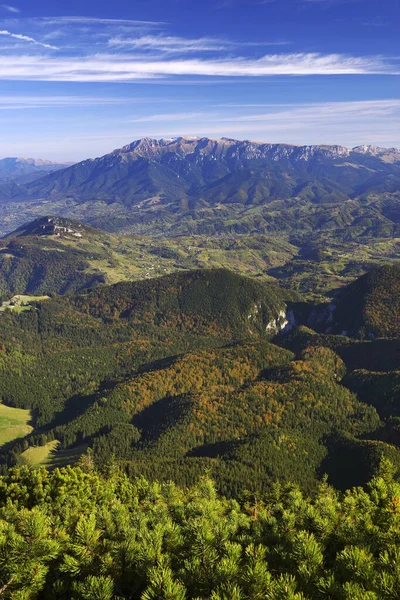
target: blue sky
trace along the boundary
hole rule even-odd
[[[141,137],[170,137],[185,135],[250,139],[274,143],[400,146],[400,46],[399,42],[400,0],[119,0],[113,3],[97,0],[73,0],[55,2],[48,0],[14,0],[0,4],[0,156],[23,156],[72,161],[101,155]]]

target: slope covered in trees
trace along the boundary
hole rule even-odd
[[[339,489],[366,482],[383,455],[390,457],[397,469],[400,459],[395,423],[396,371],[400,369],[398,339],[353,340],[343,336],[319,334],[301,326],[270,341],[286,323],[287,304],[292,297],[287,291],[221,270],[182,272],[157,279],[103,286],[80,294],[53,298],[39,303],[20,315],[7,311],[1,315],[0,394],[6,404],[32,410],[34,431],[24,439],[2,446],[2,468],[18,463],[23,452],[38,445],[58,442],[56,455],[74,457],[91,446],[96,464],[104,464],[112,454],[130,476],[145,474],[149,479],[174,480],[183,485],[193,484],[207,468],[217,480],[220,492],[236,496],[244,487],[255,492],[268,490],[274,480],[292,481],[311,492],[324,472]],[[386,393],[373,398],[363,391],[372,377],[376,390],[386,372]]]
[[[400,265],[387,265],[381,268],[373,270],[357,280],[342,291],[338,298],[334,315],[336,326],[357,337],[400,337]]]
[[[375,410],[362,404],[346,389],[335,381],[343,375],[343,364],[333,352],[323,349],[311,350],[294,363],[292,354],[266,342],[236,345],[230,348],[186,354],[169,365],[140,374],[96,395],[83,413],[75,408],[75,415],[67,404],[53,426],[46,429],[46,439],[58,439],[62,449],[85,443],[93,447],[96,464],[104,464],[112,454],[120,460],[131,475],[147,474],[152,479],[173,479],[183,484],[194,482],[205,468],[210,468],[218,482],[219,489],[230,495],[236,495],[244,484],[254,491],[267,489],[272,480],[297,480],[303,489],[311,490],[315,487],[322,464],[328,453],[326,438],[339,430],[355,437],[373,432],[382,424]],[[39,442],[37,433],[26,439],[31,445]],[[14,446],[14,452],[25,447],[21,443]]]
[[[1,395],[4,401],[13,405],[32,408],[36,411],[37,424],[47,423],[62,409],[67,399],[92,393],[101,385],[118,377],[130,375],[144,364],[198,348],[210,348],[230,343],[236,340],[271,336],[276,329],[265,330],[271,322],[278,328],[285,308],[285,295],[278,288],[240,277],[223,270],[178,274],[155,280],[109,286],[83,295],[56,298],[37,304],[32,310],[19,315],[7,311],[1,314]]]

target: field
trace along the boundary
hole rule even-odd
[[[0,446],[1,446],[15,439],[24,437],[30,433],[33,429],[29,424],[31,417],[30,410],[9,407],[0,403]]]
[[[207,236],[199,236],[172,238],[154,238],[134,235],[112,236],[103,232],[99,235],[88,235],[87,239],[65,238],[59,241],[66,247],[82,251],[89,265],[87,272],[91,274],[100,272],[105,274],[107,283],[115,283],[122,280],[130,280],[156,277],[181,270],[228,267],[233,271],[255,277],[263,277],[266,281],[271,279],[266,273],[269,268],[281,266],[297,254],[298,249],[282,237],[257,235],[251,236],[227,236],[219,238],[211,238]]]
[[[46,296],[24,295],[21,294],[13,296],[10,300],[2,302],[0,308],[0,312],[1,312],[7,309],[12,310],[18,314],[24,311],[31,309],[30,302],[37,302],[46,300],[50,297]]]
[[[71,449],[58,451],[59,442],[55,440],[41,446],[31,446],[20,455],[20,462],[34,468],[41,466],[45,466],[50,469],[58,467],[62,467],[68,464],[72,464],[78,460],[81,454],[82,454],[87,450],[88,446],[87,444]]]
[[[22,453],[20,457],[22,464],[26,464],[32,467],[37,467],[44,464],[48,464],[49,461],[56,450],[59,443],[56,439],[42,446],[34,446],[30,447]]]

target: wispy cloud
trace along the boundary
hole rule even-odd
[[[155,51],[166,53],[178,53],[183,54],[195,52],[219,52],[224,51],[242,46],[255,47],[288,45],[290,42],[283,41],[255,42],[247,42],[241,43],[226,39],[210,38],[204,37],[202,38],[192,39],[174,36],[156,35],[148,35],[135,38],[129,38],[118,36],[110,38],[108,45],[116,47],[128,47],[133,49]]]
[[[360,23],[364,26],[372,27],[377,28],[386,27],[389,25],[389,21],[388,21],[384,19],[376,18],[376,19],[369,21],[363,21]]]
[[[15,14],[17,14],[21,12],[19,8],[9,5],[5,4],[1,4],[0,7],[9,12]]]
[[[181,59],[196,55],[202,58],[213,56],[213,58],[238,55],[241,48],[244,55],[251,54],[255,48],[259,56],[262,48],[286,46],[292,42],[284,40],[233,40],[226,37],[207,36],[197,37],[170,35],[166,33],[167,23],[147,20],[103,18],[80,16],[52,16],[19,19],[20,26],[26,28],[23,39],[19,33],[18,38],[53,50],[55,41],[61,39],[64,58],[68,55],[73,63],[74,57],[87,55],[87,60],[94,47],[105,52],[112,52],[117,60],[119,56],[126,56],[128,60],[132,60],[132,52],[137,55],[138,60],[161,59],[180,57]],[[12,35],[11,24],[7,29],[7,34]]]
[[[110,46],[116,46],[120,47],[127,46],[130,48],[135,49],[168,52],[172,53],[176,52],[180,53],[195,52],[221,51],[232,44],[222,40],[210,38],[206,38],[190,39],[172,36],[152,35],[148,35],[136,38],[124,38],[121,36],[112,37],[108,42]]]
[[[164,113],[146,116],[135,119],[130,120],[131,123],[147,123],[151,122],[155,123],[160,122],[175,122],[183,120],[194,120],[202,118],[210,119],[213,115],[209,113],[201,112],[194,112],[190,113]]]
[[[126,19],[105,18],[101,18],[81,16],[51,16],[49,17],[39,17],[35,19],[35,21],[50,25],[78,25],[97,26],[101,25],[110,26],[117,26],[121,25],[130,26],[157,26],[166,25],[166,22],[156,21],[149,21]]]
[[[394,99],[389,99],[385,100],[370,100],[366,101],[313,103],[309,105],[301,105],[297,106],[289,105],[282,105],[281,110],[230,118],[229,121],[245,123],[254,122],[260,123],[264,122],[277,123],[277,121],[284,122],[288,119],[290,123],[297,122],[301,123],[322,121],[339,120],[343,121],[349,119],[370,117],[395,114],[400,111],[400,100]]]
[[[312,5],[328,6],[339,3],[343,0],[300,0],[303,5],[307,5],[311,6]],[[352,0],[347,0],[350,1]]]
[[[396,63],[378,56],[358,57],[336,54],[300,53],[298,54],[279,54],[267,55],[258,59],[240,58],[224,59],[148,60],[144,58],[132,58],[125,55],[101,54],[83,57],[64,57],[5,55],[0,64],[0,78],[14,80],[77,81],[88,82],[101,81],[120,82],[159,78],[194,76],[201,77],[267,77],[280,75],[291,76],[322,75],[332,75],[399,74],[399,68]]]
[[[63,39],[63,54],[79,55],[90,52],[95,47],[109,48],[108,42],[110,38],[117,38],[118,36],[139,37],[153,34],[164,29],[167,24],[163,22],[133,19],[104,18],[83,16],[51,16],[47,17],[32,17],[19,19],[19,26],[28,37],[49,44],[54,40]],[[11,30],[11,25],[3,27]],[[16,20],[12,20],[14,28]],[[118,51],[122,52],[121,45]]]
[[[363,0],[299,0],[299,3],[304,5],[302,6],[305,6],[318,5],[322,7],[328,7],[337,5],[341,5],[351,3],[356,3],[365,1]]]
[[[130,104],[135,103],[135,99],[124,97],[76,96],[71,95],[59,96],[53,96],[0,96],[0,110],[22,110],[46,108],[55,108],[103,106]],[[140,99],[139,102],[151,102],[153,99]],[[164,102],[167,100],[161,100]]]
[[[43,43],[31,37],[26,35],[13,33],[7,30],[0,30],[0,36],[7,36],[12,38],[15,39],[34,44],[48,49],[57,50],[58,48],[49,44],[45,43]]]
[[[305,104],[265,104],[257,105],[240,104],[213,106],[217,111],[196,113],[164,113],[144,116],[130,121],[136,123],[142,123],[161,122],[166,123],[177,122],[181,120],[195,120],[201,117],[202,121],[213,124],[229,123],[229,127],[233,124],[234,128],[238,124],[245,124],[244,128],[248,128],[250,123],[254,123],[259,126],[266,123],[270,129],[293,127],[299,124],[304,127],[317,122],[344,121],[356,119],[366,119],[370,117],[378,117],[396,115],[400,117],[400,99],[386,99],[384,100],[377,100],[342,102],[329,102]],[[237,109],[247,109],[250,108],[265,108],[267,112],[237,115]],[[217,110],[224,107],[224,111]]]
[[[223,9],[230,8],[236,4],[246,4],[259,5],[274,4],[279,0],[221,0],[216,2],[214,9],[218,10]]]

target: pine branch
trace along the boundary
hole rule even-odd
[[[0,588],[0,596],[3,596],[4,593],[10,585],[11,585],[15,578],[15,576],[12,576],[9,581],[5,584],[4,584],[2,588]]]

